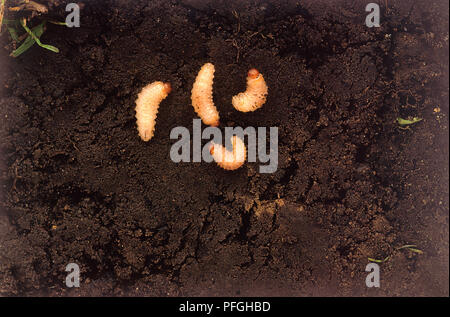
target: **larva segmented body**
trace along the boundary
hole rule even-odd
[[[219,124],[219,114],[214,104],[213,99],[213,93],[212,88],[215,69],[214,65],[210,63],[205,63],[202,67],[199,72],[194,83],[191,93],[191,98],[194,109],[205,125],[218,126]]]
[[[237,95],[233,96],[232,103],[235,109],[242,112],[247,112],[254,111],[258,109],[266,102],[266,98],[268,93],[268,88],[265,81],[263,75],[259,71],[255,69],[251,69],[248,73],[247,78],[247,87],[245,92],[242,92]]]
[[[171,90],[171,86],[169,83],[165,83],[158,81],[156,81],[144,87],[138,95],[136,102],[136,106],[135,111],[136,111],[137,127],[140,136],[143,141],[149,141],[153,136],[155,128],[156,118],[158,111],[159,105],[163,99],[165,99]]]
[[[234,135],[231,139],[233,150],[229,151],[222,145],[212,143],[210,147],[210,152],[215,162],[221,167],[226,170],[235,170],[241,167],[244,163],[246,159],[246,148],[244,143],[242,139]]]

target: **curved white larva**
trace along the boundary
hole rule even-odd
[[[219,126],[219,114],[214,104],[213,99],[213,92],[212,90],[214,74],[215,70],[214,65],[210,63],[207,63],[203,65],[198,74],[192,88],[191,95],[192,104],[195,111],[202,120],[204,124],[212,126]]]
[[[255,69],[251,69],[248,73],[247,78],[247,88],[245,92],[240,93],[232,97],[232,103],[235,109],[242,112],[247,112],[254,111],[262,106],[266,102],[266,98],[268,93],[268,88],[263,76],[259,71]]]
[[[243,140],[236,136],[231,137],[231,142],[233,147],[233,151],[228,151],[223,145],[217,144],[212,143],[210,147],[210,152],[215,162],[221,167],[226,170],[235,170],[241,167],[244,163],[246,159],[246,148]]]
[[[165,83],[158,81],[156,81],[144,87],[138,95],[136,102],[136,106],[135,111],[136,111],[137,127],[140,136],[143,141],[149,141],[153,137],[158,109],[161,101],[167,97],[171,90],[171,86],[169,83]]]

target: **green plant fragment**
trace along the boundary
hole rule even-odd
[[[16,57],[17,57],[26,51],[36,42],[33,37],[29,35],[19,47],[10,54],[11,56]],[[44,30],[44,22],[37,26],[32,29],[31,32],[38,38],[43,34]]]
[[[20,21],[22,26],[31,37],[35,40],[38,45],[44,48],[54,52],[57,53],[59,52],[59,49],[51,45],[44,44],[40,42],[39,37],[36,36],[26,25],[24,21]],[[45,22],[43,22],[42,24],[42,28],[44,26]]]
[[[415,117],[410,120],[409,119],[397,118],[398,123],[401,125],[408,125],[413,124],[422,120],[422,118]]]

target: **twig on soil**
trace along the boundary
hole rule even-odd
[[[32,11],[31,18],[37,15],[38,14],[46,13],[48,12],[48,8],[46,6],[36,2],[29,0],[23,0],[22,3],[14,7],[9,7],[8,10],[12,12],[27,11]]]
[[[69,137],[70,138],[68,138],[70,143],[71,143],[75,150],[78,150],[76,151],[80,152],[79,148],[78,148],[73,140]]]
[[[5,4],[6,0],[0,0],[0,33],[1,31],[3,20],[4,12]]]
[[[235,33],[239,33],[241,28],[240,21],[240,17],[236,10],[233,10],[232,13],[234,17],[238,20],[237,32]]]
[[[237,64],[239,62],[240,52],[240,48],[237,43],[235,39],[234,38],[232,44],[235,48],[236,46],[237,52],[236,60]]]
[[[240,47],[237,43],[236,39],[228,39],[224,41],[228,42],[232,42],[232,45],[237,49],[236,62],[237,63],[239,62],[240,54]]]
[[[18,164],[21,162],[17,158],[13,164],[14,168],[14,177],[13,184],[11,188],[11,190],[16,190],[16,186],[17,180],[22,178],[22,176],[19,176],[18,173]]]

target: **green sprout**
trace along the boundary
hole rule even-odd
[[[416,248],[416,245],[403,245],[405,246],[398,247],[397,250],[406,249],[410,250],[411,251],[419,254],[423,254],[423,251]]]
[[[56,25],[67,26],[67,23],[66,22],[62,22],[50,20],[48,20],[48,22]]]
[[[397,118],[398,123],[403,126],[404,125],[409,125],[413,124],[422,120],[422,118],[414,117],[410,120],[401,118],[399,118],[401,117]]]
[[[53,46],[41,43],[39,37],[29,29],[26,25],[26,24],[25,20],[21,20],[21,24],[22,26],[25,30],[32,38],[38,45],[44,48],[54,52],[57,53],[59,52],[59,49]],[[41,23],[42,29],[43,29],[45,25],[45,21]],[[43,31],[41,34],[42,35]]]
[[[370,258],[369,256],[368,260],[371,262],[379,263],[383,263],[387,261],[388,259],[389,261],[390,256],[388,256],[382,260],[378,259]]]
[[[21,21],[15,20],[10,20],[4,19],[1,24],[6,24],[8,30],[10,34],[12,39],[17,43],[19,43],[23,40],[22,44],[9,55],[13,57],[18,57],[32,47],[36,43],[40,46],[44,48],[53,52],[58,53],[59,49],[54,46],[41,43],[40,38],[45,30],[45,25],[47,21],[45,20],[38,25],[30,29],[26,24],[26,20],[22,19]],[[63,22],[51,21],[49,20],[48,22],[53,24],[60,25],[67,25]],[[21,27],[27,32],[21,36],[19,36],[19,31],[17,30]]]
[[[11,27],[7,27],[8,30],[12,38],[15,42],[19,42],[20,40],[20,39],[15,28]]]
[[[416,245],[404,245],[400,247],[397,247],[396,250],[398,250],[407,249],[415,253],[419,254],[423,254],[423,251],[419,249],[418,250]],[[383,263],[389,260],[391,256],[390,255],[383,259],[377,259],[369,257],[368,258],[369,261],[372,262],[379,263]]]

